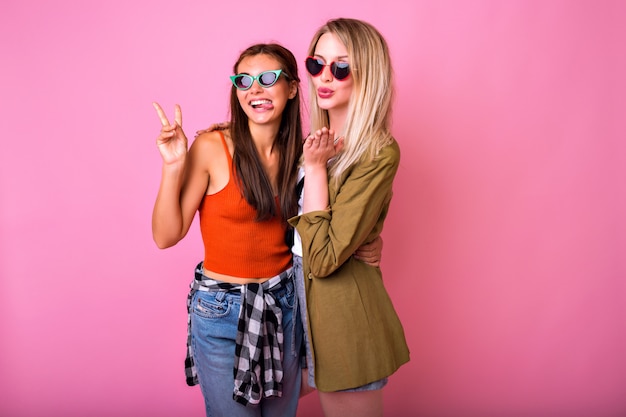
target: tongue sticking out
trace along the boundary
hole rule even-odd
[[[251,101],[251,105],[254,109],[267,110],[273,109],[274,107],[271,100],[261,99],[257,100],[255,100]]]

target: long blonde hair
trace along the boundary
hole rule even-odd
[[[344,149],[331,163],[329,172],[334,181],[339,181],[342,174],[366,155],[373,159],[382,148],[393,141],[390,129],[392,106],[394,96],[393,81],[393,72],[388,45],[383,36],[369,23],[357,19],[340,18],[330,20],[317,31],[309,46],[308,55],[313,57],[319,38],[326,33],[333,33],[345,46],[349,55],[354,88],[350,100],[345,126],[337,135],[344,136]],[[318,108],[316,95],[311,94],[311,113],[310,118],[311,132],[329,125],[328,110]],[[315,90],[309,75],[309,91]]]

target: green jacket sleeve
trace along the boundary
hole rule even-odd
[[[303,252],[312,273],[315,277],[326,277],[331,274],[343,264],[362,243],[370,241],[380,234],[384,219],[387,213],[392,194],[392,184],[399,165],[400,153],[396,141],[382,149],[374,160],[363,160],[350,169],[343,177],[337,189],[332,183],[329,187],[330,210],[309,212],[290,219],[290,223],[296,228],[302,240]]]

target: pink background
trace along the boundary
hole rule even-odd
[[[406,328],[413,360],[392,377],[385,394],[387,416],[461,417],[512,416],[626,417],[626,192],[626,81],[626,3],[619,1],[406,1],[320,0],[299,5],[286,1],[189,2],[155,1],[3,0],[0,9],[0,141],[0,416],[202,416],[201,392],[184,384],[185,298],[194,265],[201,257],[201,241],[195,225],[187,238],[175,248],[160,252],[151,240],[150,217],[160,175],[160,158],[154,143],[160,125],[150,102],[159,100],[171,116],[174,103],[181,103],[187,134],[226,118],[230,69],[240,50],[254,42],[278,40],[303,60],[312,32],[329,17],[348,16],[369,20],[385,34],[393,51],[398,87],[393,130],[403,150],[390,217],[385,228],[384,279]],[[302,400],[299,417],[320,415],[315,394]]]

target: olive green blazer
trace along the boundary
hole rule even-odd
[[[308,327],[315,367],[315,383],[319,391],[335,391],[353,388],[387,377],[409,360],[409,352],[402,326],[384,286],[380,269],[354,259],[352,255],[361,244],[371,241],[381,233],[392,195],[392,184],[400,161],[400,149],[394,140],[390,145],[384,147],[373,161],[366,157],[342,176],[339,187],[331,182],[329,186],[330,210],[310,212],[290,219],[290,223],[296,228],[302,240],[305,283],[307,301]]]

